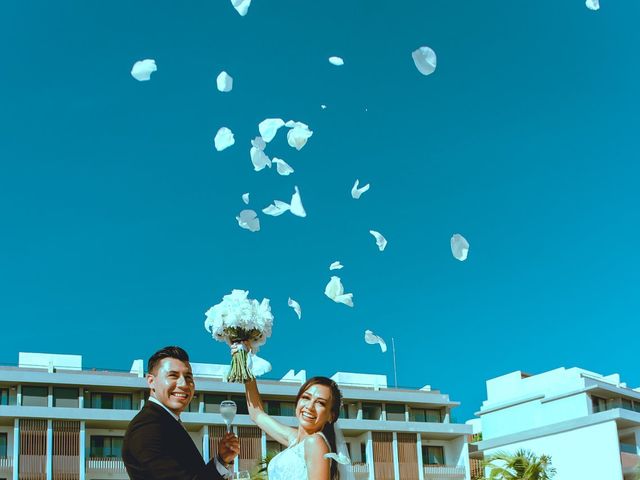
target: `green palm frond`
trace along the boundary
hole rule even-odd
[[[251,472],[251,480],[268,480],[267,470],[269,462],[280,452],[274,451],[268,451],[267,453]]]
[[[551,466],[551,457],[547,455],[542,455],[539,457],[531,451],[523,449],[519,449],[515,453],[511,453],[504,451],[500,451],[488,457],[483,463],[486,475],[482,480],[551,480],[557,471]]]

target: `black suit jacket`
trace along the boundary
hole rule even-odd
[[[144,407],[131,421],[124,437],[122,456],[126,469],[131,480],[222,480],[222,476],[218,473],[214,459],[206,465],[196,446],[186,430],[165,409],[149,400]]]

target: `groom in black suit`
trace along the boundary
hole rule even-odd
[[[150,388],[149,400],[144,407],[131,421],[125,434],[122,455],[130,480],[220,480],[231,476],[230,465],[239,452],[239,439],[229,432],[220,441],[215,458],[206,464],[196,446],[180,421],[180,414],[187,407],[195,392],[195,385],[187,352],[179,347],[165,347],[152,355],[148,362],[147,382]]]

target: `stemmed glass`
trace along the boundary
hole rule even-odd
[[[220,413],[226,425],[227,429],[227,433],[230,433],[231,429],[231,424],[233,421],[237,412],[237,406],[235,402],[231,400],[225,400],[220,403]]]

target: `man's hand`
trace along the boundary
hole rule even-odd
[[[235,434],[231,433],[226,433],[219,443],[218,446],[218,454],[219,458],[223,460],[227,465],[233,462],[235,458],[239,453],[240,449],[239,439]]]

